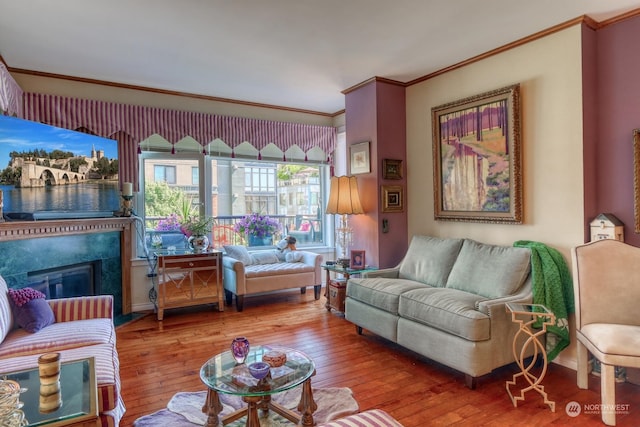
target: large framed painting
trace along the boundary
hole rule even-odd
[[[523,205],[520,117],[520,88],[517,84],[432,108],[435,220],[442,220],[521,224]]]
[[[634,129],[633,134],[633,143],[634,165],[634,229],[635,233],[640,233],[640,129]]]

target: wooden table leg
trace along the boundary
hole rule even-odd
[[[205,427],[218,427],[219,423],[218,415],[222,410],[223,408],[221,403],[217,392],[211,389],[208,389],[206,398],[205,403],[201,411],[206,414],[208,418],[206,422]]]
[[[297,408],[301,415],[301,425],[306,427],[310,427],[315,425],[313,417],[313,413],[317,410],[317,405],[313,398],[311,383],[311,377],[303,383],[303,387],[300,401]]]
[[[260,427],[260,422],[259,420],[257,408],[262,399],[262,396],[244,396],[243,399],[248,405],[247,412],[247,416],[246,427]]]

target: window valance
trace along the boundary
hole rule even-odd
[[[118,140],[119,156],[121,167],[120,180],[134,182],[137,189],[138,166],[136,153],[140,151],[140,143],[152,135],[158,134],[173,145],[185,137],[191,137],[203,147],[203,152],[208,144],[217,139],[222,141],[233,150],[245,141],[260,151],[271,143],[284,152],[296,145],[305,153],[314,148],[319,148],[329,156],[335,149],[336,131],[334,127],[270,121],[257,119],[214,115],[203,113],[173,110],[152,107],[124,104],[35,93],[24,93],[24,118],[68,129],[79,129],[83,128],[96,135]]]
[[[1,60],[0,63],[0,114],[3,114],[11,116],[21,116],[23,103],[23,92],[22,90],[10,74],[5,65]]]

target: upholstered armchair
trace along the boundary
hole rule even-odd
[[[572,248],[574,288],[576,309],[577,361],[578,366],[577,381],[578,388],[588,389],[588,351],[601,363],[601,388],[602,420],[607,425],[615,425],[616,418],[615,399],[615,366],[640,368],[640,312],[637,307],[640,302],[640,249],[616,240],[600,240]]]

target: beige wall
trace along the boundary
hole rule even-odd
[[[570,264],[570,248],[583,242],[584,219],[583,206],[581,28],[577,25],[568,29],[412,86],[407,89],[407,135],[409,235],[425,234],[443,237],[465,237],[488,243],[510,245],[517,240],[536,240],[551,246],[561,251]],[[524,223],[520,225],[508,225],[438,221],[434,220],[431,108],[439,105],[510,85],[521,83],[524,205]],[[573,367],[573,349],[569,348],[556,359],[561,364]]]
[[[510,244],[519,239],[540,241],[562,251],[568,259],[571,247],[583,242],[582,98],[581,74],[580,25],[462,68],[409,87],[407,91],[407,134],[409,229],[409,235],[421,233],[447,237],[468,237],[489,243]],[[434,220],[432,145],[431,108],[442,104],[510,85],[521,83],[524,207],[524,225],[508,225],[438,221]]]

